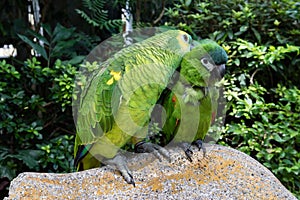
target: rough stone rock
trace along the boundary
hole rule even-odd
[[[253,159],[245,154],[231,148],[217,145],[206,144],[207,154],[204,159],[202,153],[194,149],[193,162],[188,161],[180,148],[173,148],[169,149],[172,155],[172,160],[170,163],[166,161],[160,161],[156,159],[150,154],[140,154],[129,159],[128,165],[132,169],[134,178],[136,182],[136,187],[126,183],[117,171],[108,166],[96,169],[87,170],[82,172],[65,174],[45,173],[22,173],[12,181],[7,199],[281,199],[296,199],[280,182],[269,170]]]

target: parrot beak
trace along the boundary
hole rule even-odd
[[[195,40],[193,40],[191,44],[191,49],[192,49],[200,44],[200,43]]]
[[[222,65],[217,65],[217,68],[221,78],[223,78],[225,74],[225,67],[226,69],[225,64],[220,64]]]
[[[225,73],[225,64],[220,64],[222,65],[215,65],[215,68],[211,71],[211,75],[209,81],[209,85],[212,85],[219,81],[224,77]]]
[[[218,81],[220,80],[224,77],[225,73],[225,64],[221,64],[219,65],[215,65],[215,67],[211,72],[211,82],[213,79],[213,83],[214,81]]]

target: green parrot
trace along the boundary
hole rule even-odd
[[[227,63],[228,57],[224,49],[212,40],[207,39],[199,42],[194,41],[195,47],[189,52],[184,55],[180,67],[173,77],[169,86],[164,90],[157,103],[157,104],[161,106],[152,113],[151,122],[149,126],[153,126],[153,124],[158,124],[159,128],[162,129],[162,146],[171,143],[179,144],[184,150],[189,160],[192,161],[191,157],[193,153],[190,148],[192,143],[196,145],[200,150],[202,147],[205,156],[205,149],[202,143],[217,113],[219,94],[219,90],[216,85],[224,75],[225,71],[225,64]]]
[[[183,56],[190,51],[192,42],[191,36],[184,32],[179,30],[170,30],[152,37],[123,49],[101,64],[101,68],[92,73],[84,87],[80,96],[79,105],[76,115],[76,135],[74,149],[74,163],[78,170],[83,170],[98,167],[102,164],[107,164],[115,166],[128,183],[135,185],[133,177],[126,163],[126,159],[120,150],[125,145],[129,143],[139,144],[139,149],[143,149],[143,152],[153,152],[157,155],[168,157],[168,151],[158,145],[147,142],[140,143],[146,137],[152,110],[161,94],[167,86],[175,71],[180,65]]]

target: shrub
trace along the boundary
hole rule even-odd
[[[282,182],[289,189],[300,198],[299,187],[299,153],[296,149],[300,144],[298,131],[300,126],[299,115],[300,96],[299,88],[295,87],[300,85],[300,60],[299,56],[300,32],[300,3],[295,0],[267,1],[259,0],[220,0],[216,1],[200,0],[159,1],[147,1],[129,2],[137,11],[132,13],[138,22],[135,26],[152,23],[164,26],[172,26],[189,32],[195,39],[208,38],[214,39],[226,49],[229,55],[225,85],[225,96],[228,102],[225,128],[215,129],[222,133],[219,143],[237,148],[255,158],[271,170]],[[0,146],[0,177],[6,176],[11,179],[23,171],[37,171],[68,172],[72,171],[73,135],[75,131],[71,109],[71,102],[74,76],[76,72],[76,66],[99,40],[99,36],[89,36],[77,33],[74,27],[68,28],[58,25],[52,30],[49,26],[44,24],[45,36],[31,31],[18,36],[43,57],[37,58],[31,58],[14,65],[5,61],[0,61],[0,133],[1,137]],[[101,2],[109,2],[103,0],[95,2],[100,6],[94,8],[89,6],[91,2],[84,0],[86,9],[82,8],[77,11],[88,21],[101,29],[102,36],[102,29],[108,29],[109,34],[116,31],[117,25],[106,11]],[[38,38],[43,44],[33,43],[33,38]],[[113,1],[124,4],[127,1]],[[120,47],[120,40],[114,44]],[[107,43],[108,48],[115,47]],[[105,53],[109,55],[110,49]]]
[[[0,127],[1,131],[0,152],[0,177],[14,178],[17,174],[23,171],[39,171],[68,172],[72,171],[72,160],[74,133],[73,121],[70,107],[73,88],[73,80],[77,68],[69,64],[64,64],[59,60],[55,61],[55,66],[51,68],[47,67],[42,67],[40,62],[35,58],[26,60],[20,70],[4,61],[0,61],[0,89]]]
[[[168,5],[164,19],[164,25],[171,25],[189,32],[196,38],[210,38],[215,40],[227,50],[230,58],[227,67],[225,94],[228,101],[225,128],[215,129],[222,133],[219,143],[229,145],[247,153],[269,168],[282,182],[286,187],[299,197],[299,153],[295,148],[300,145],[298,131],[300,126],[299,115],[299,88],[295,87],[300,85],[299,77],[300,71],[299,45],[300,11],[300,5],[298,1],[260,1],[252,0],[248,1],[234,0],[210,1],[206,0],[202,1],[198,0],[191,1],[187,0],[178,0],[172,5]]]
[[[296,150],[300,143],[300,91],[297,87],[287,88],[279,84],[276,88],[268,91],[256,82],[250,85],[237,86],[239,77],[232,76],[227,84],[225,93],[230,107],[226,121],[226,127],[221,136],[219,144],[227,145],[240,150],[248,154],[259,161],[273,172],[281,181],[289,189],[299,196],[300,184],[299,171],[300,173],[300,153]],[[272,96],[273,100],[267,103],[266,96]]]
[[[299,44],[299,34],[300,5],[298,1],[292,0],[271,1],[255,0],[244,1],[240,0],[220,0],[212,2],[208,0],[196,0],[192,1],[188,0],[181,0],[177,1],[166,9],[165,24],[175,26],[189,32],[195,36],[199,36],[204,38],[209,36],[217,40],[228,41],[240,38],[261,44],[270,44],[275,45],[288,43],[295,44]]]

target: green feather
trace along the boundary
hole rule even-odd
[[[183,31],[171,30],[160,34],[121,50],[102,64],[100,68],[92,74],[81,95],[80,104],[77,115],[77,132],[75,142],[74,153],[78,164],[84,169],[99,166],[100,160],[104,158],[111,158],[115,156],[119,148],[123,146],[134,136],[138,133],[141,136],[148,124],[150,118],[149,111],[151,111],[156,102],[171,78],[174,71],[178,68],[185,53],[189,51],[192,40],[190,36]],[[80,146],[91,146],[88,153],[83,153],[79,150],[86,149]]]
[[[159,103],[163,106],[166,111],[166,121],[163,128],[163,132],[166,144],[172,141],[175,142],[191,142],[199,139],[203,140],[205,137],[211,124],[212,117],[217,111],[219,90],[214,84],[220,80],[220,75],[212,79],[213,74],[219,71],[214,69],[210,71],[208,67],[203,64],[203,58],[210,62],[216,69],[218,65],[225,64],[228,59],[226,52],[217,43],[210,40],[202,40],[204,41],[197,42],[197,45],[190,52],[186,53],[182,60],[179,73],[180,73],[180,77],[173,87],[171,92],[163,92]],[[158,119],[159,123],[165,119]]]

